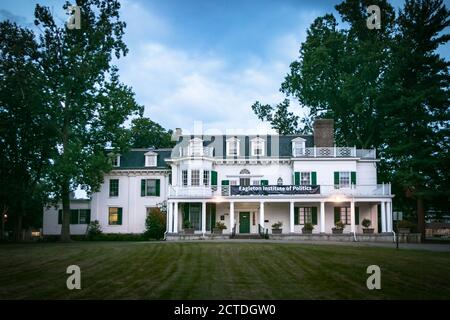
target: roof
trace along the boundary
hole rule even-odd
[[[121,155],[120,160],[120,164],[119,169],[135,169],[139,168],[140,169],[145,167],[145,154],[150,151],[151,151],[157,154],[157,167],[149,167],[147,168],[166,169],[169,167],[164,160],[171,157],[171,149],[148,149],[133,149]]]

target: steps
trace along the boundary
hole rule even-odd
[[[258,234],[236,234],[233,239],[261,239],[260,235]]]

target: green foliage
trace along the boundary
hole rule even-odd
[[[397,222],[397,228],[403,228],[414,229],[416,226],[417,225],[407,220],[402,220]]]
[[[107,234],[103,233],[89,238],[88,239],[88,240],[95,241],[147,241],[148,239],[144,234],[140,234],[120,233],[111,233]],[[78,239],[75,236],[74,239]]]
[[[281,221],[279,221],[277,222],[273,224],[272,223],[272,228],[275,229],[281,229],[283,224]]]
[[[135,148],[169,148],[174,146],[174,141],[171,140],[172,132],[171,130],[166,131],[163,127],[148,118],[143,117],[139,117],[132,120],[131,125],[131,145]]]
[[[345,228],[345,224],[340,220],[338,221],[336,221],[335,224],[335,228],[339,230],[343,230]]]
[[[369,228],[371,225],[371,220],[366,218],[364,219],[363,219],[361,223],[364,228]]]
[[[183,223],[183,228],[185,229],[189,229],[193,228],[193,224],[188,220],[185,220]]]
[[[258,101],[252,105],[252,109],[257,116],[260,120],[269,122],[272,126],[280,134],[286,134],[299,133],[300,131],[298,128],[298,119],[300,118],[293,113],[288,111],[290,103],[288,99],[286,99],[280,103],[273,107],[269,105],[263,105]]]
[[[94,220],[93,222],[92,220],[88,226],[87,233],[87,238],[89,239],[93,239],[97,237],[103,233],[101,227],[101,226],[98,220]]]
[[[302,229],[304,229],[306,231],[312,231],[314,228],[313,224],[308,222],[309,223],[305,223]]]
[[[166,230],[166,215],[158,208],[151,208],[149,213],[146,219],[146,230],[144,235],[150,239],[154,239],[159,240],[164,238],[164,234]]]
[[[223,222],[220,221],[216,222],[215,227],[217,229],[223,230],[228,228],[226,226]]]

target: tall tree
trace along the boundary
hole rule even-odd
[[[171,130],[166,131],[162,126],[148,118],[144,117],[140,117],[132,120],[131,125],[131,145],[135,148],[171,148],[175,143],[171,140],[172,132]]]
[[[269,122],[273,128],[277,130],[278,134],[289,134],[303,132],[308,131],[308,126],[302,130],[299,129],[299,117],[292,112],[288,111],[290,104],[290,100],[286,99],[280,103],[273,107],[273,106],[267,104],[263,105],[258,101],[253,104],[252,107],[253,110],[260,120]]]
[[[118,0],[78,0],[76,4],[80,8],[81,18],[81,29],[69,29],[56,23],[49,8],[37,5],[35,11],[35,24],[44,30],[40,37],[41,65],[46,77],[46,88],[50,96],[50,117],[57,131],[56,140],[57,151],[52,158],[52,166],[48,178],[55,200],[62,200],[63,214],[61,234],[61,240],[66,241],[70,240],[70,205],[69,194],[79,185],[89,193],[98,189],[105,173],[112,168],[104,148],[108,145],[114,148],[116,152],[122,152],[127,146],[129,137],[123,123],[130,116],[142,113],[142,108],[135,102],[132,90],[119,81],[118,69],[112,65],[113,53],[117,59],[127,53],[127,48],[122,39],[124,33],[125,23],[119,20],[120,4]],[[67,9],[70,3],[66,3],[62,8]]]
[[[39,65],[39,49],[33,32],[8,21],[0,22],[0,150],[0,200],[2,215],[7,214],[9,221],[14,223],[15,238],[19,241],[24,218],[28,220],[36,218],[29,215],[42,212],[42,204],[40,200],[42,178],[49,165],[49,159],[55,147],[54,132],[54,127],[48,116],[49,108],[47,101],[48,96],[44,86],[45,78]]]

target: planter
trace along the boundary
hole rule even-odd
[[[272,229],[272,234],[281,234],[282,233],[282,229]]]
[[[410,228],[398,228],[398,232],[402,234],[409,234],[410,232]]]
[[[363,231],[364,234],[372,234],[374,233],[374,229],[372,228],[364,228]]]
[[[302,234],[312,234],[312,230],[305,230],[303,227],[302,229]]]
[[[184,234],[186,234],[193,235],[195,230],[194,228],[185,228],[184,230]]]
[[[343,229],[332,228],[332,233],[335,234],[343,234]]]
[[[221,234],[219,235],[223,234],[223,229],[215,228],[213,228],[213,234]]]

